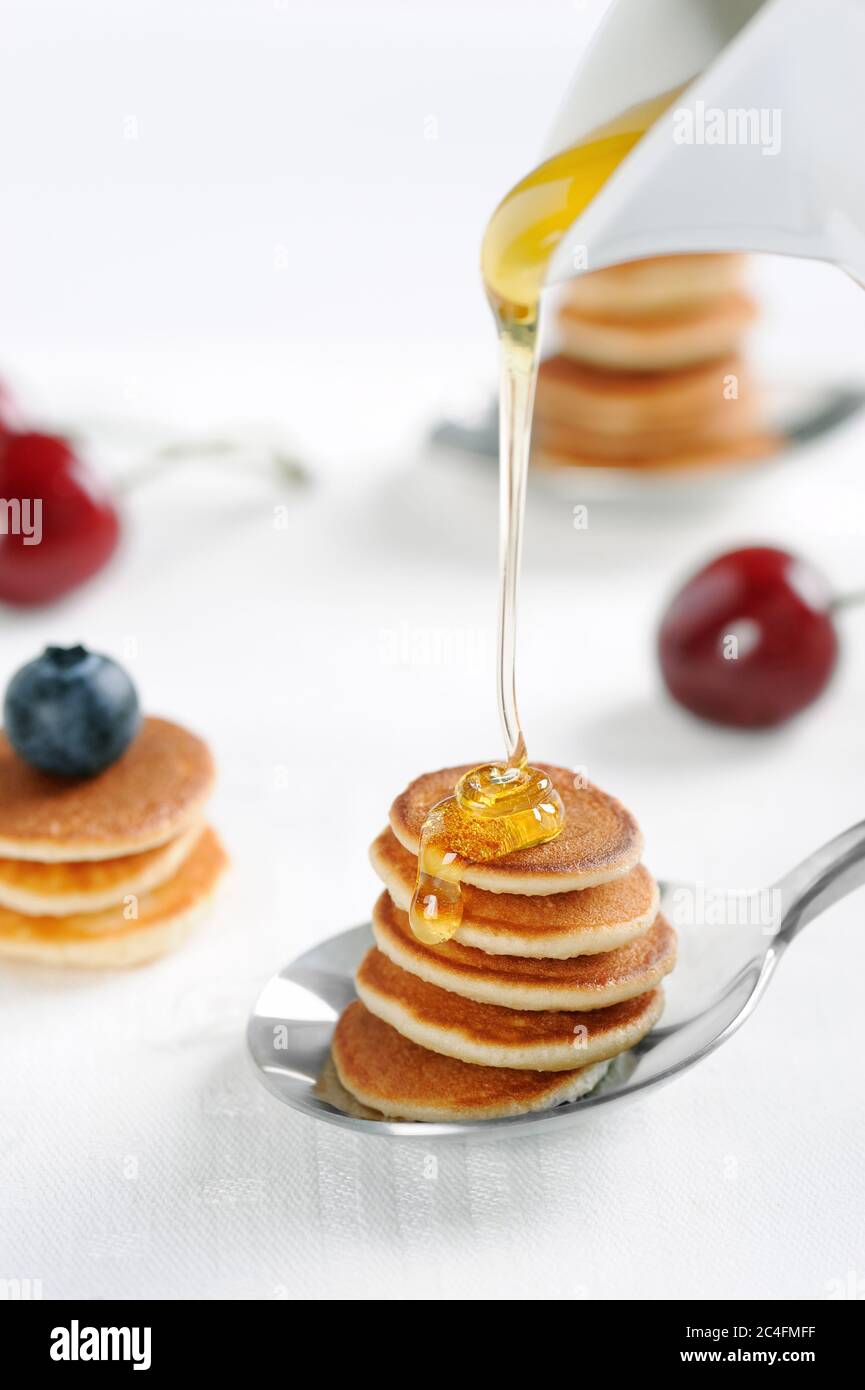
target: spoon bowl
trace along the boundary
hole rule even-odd
[[[467,1122],[422,1123],[363,1117],[345,1112],[316,1093],[317,1082],[328,1060],[333,1027],[342,1010],[355,998],[354,973],[373,940],[369,924],[344,931],[300,956],[266,984],[255,1005],[247,1027],[248,1047],[260,1081],[283,1103],[325,1122],[377,1136],[431,1139],[449,1137],[514,1137],[571,1124],[595,1108],[634,1098],[690,1069],[729,1038],[755,1009],[784,951],[802,927],[865,881],[865,820],[828,843],[767,890],[750,893],[708,890],[704,885],[662,884],[661,910],[679,934],[679,961],[665,983],[666,1007],[659,1026],[630,1051],[614,1059],[601,1083],[587,1097],[546,1110],[505,1118]]]

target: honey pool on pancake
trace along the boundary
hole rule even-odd
[[[481,766],[462,776],[453,794],[432,807],[422,827],[418,856],[418,877],[408,916],[415,936],[429,945],[450,939],[462,923],[461,877],[467,864],[484,862],[549,841],[561,832],[565,809],[548,776],[529,765],[517,706],[515,672],[516,608],[534,398],[537,378],[540,298],[550,259],[562,238],[636,144],[683,89],[679,88],[634,106],[574,146],[543,163],[512,189],[492,215],[483,241],[481,263],[486,292],[496,320],[501,353],[499,576],[497,667],[498,710],[506,747],[506,762]]]

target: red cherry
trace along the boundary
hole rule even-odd
[[[832,617],[830,592],[823,576],[803,559],[771,547],[751,547],[721,555],[691,578],[673,599],[663,619],[658,638],[659,661],[669,692],[686,708],[706,719],[741,727],[765,727],[781,723],[811,703],[827,685],[837,662],[838,642]]]
[[[119,518],[109,497],[67,440],[46,434],[14,432],[0,435],[0,499],[4,505],[0,511],[0,599],[20,606],[48,602],[71,590],[98,571],[112,555],[119,537]]]

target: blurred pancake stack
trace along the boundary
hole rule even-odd
[[[15,752],[4,733],[0,739],[0,956],[58,966],[108,968],[138,965],[179,946],[208,906],[228,862],[216,832],[204,822],[204,808],[214,782],[213,762],[207,745],[191,732],[167,720],[145,717],[133,741],[118,760],[93,777],[58,777],[30,766]]]
[[[415,885],[421,827],[430,808],[449,793],[467,768],[450,768],[418,777],[392,805],[389,825],[372,844],[370,860],[386,888],[372,912],[375,945],[363,958],[355,979],[359,998],[347,1007],[335,1027],[331,1061],[318,1084],[320,1096],[352,1114],[422,1121],[479,1120],[540,1110],[582,1097],[600,1083],[612,1059],[636,1044],[653,1026],[663,1010],[662,978],[675,966],[676,934],[660,914],[658,886],[640,861],[643,840],[633,818],[620,803],[562,768],[543,766],[558,790],[567,813],[564,828],[555,840],[481,864],[463,866],[463,920],[452,940],[430,946],[414,937],[407,912]]]
[[[540,365],[535,412],[532,459],[536,466],[653,469],[703,467],[764,457],[778,450],[780,439],[764,422],[762,401],[743,351],[744,338],[758,311],[743,286],[744,257],[728,254],[661,257],[623,264],[575,278],[565,288],[556,319],[557,351]]]

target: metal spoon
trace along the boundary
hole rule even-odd
[[[316,1083],[328,1059],[332,1028],[340,1012],[355,996],[353,973],[372,941],[369,925],[348,930],[305,953],[268,982],[256,1003],[247,1028],[248,1045],[261,1081],[279,1100],[313,1117],[365,1134],[420,1138],[517,1136],[563,1127],[596,1108],[639,1095],[689,1069],[729,1038],[754,1010],[787,946],[807,923],[865,882],[865,820],[820,848],[771,888],[758,893],[710,892],[699,885],[662,884],[662,910],[680,933],[679,963],[666,983],[667,1006],[659,1026],[635,1048],[614,1061],[600,1085],[585,1098],[547,1110],[509,1118],[472,1122],[422,1123],[360,1117],[344,1112],[315,1093]]]

